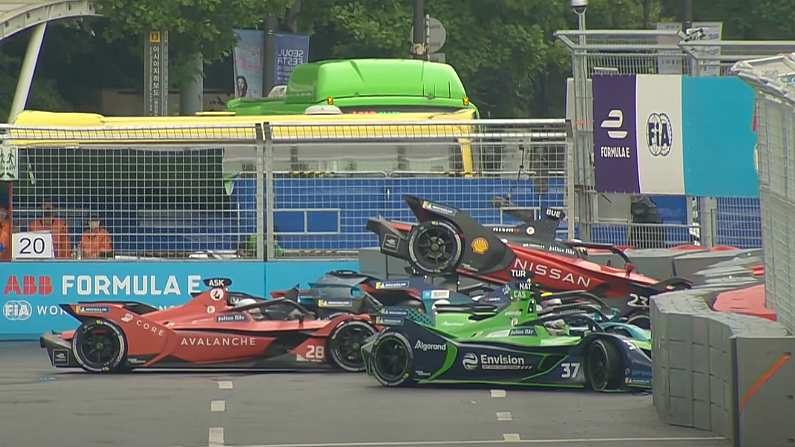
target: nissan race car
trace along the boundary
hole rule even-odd
[[[75,331],[43,334],[39,341],[55,367],[80,367],[90,372],[121,372],[139,368],[176,368],[269,369],[340,368],[347,371],[362,371],[364,367],[360,347],[366,339],[377,332],[368,315],[339,314],[330,319],[321,319],[297,302],[286,298],[269,300],[259,299],[227,290],[232,281],[225,279],[209,279],[204,282],[210,287],[182,306],[161,310],[136,302],[86,302],[60,306],[81,323]]]
[[[578,388],[587,387],[597,391],[607,391],[625,388],[649,388],[651,384],[651,342],[648,332],[635,328],[641,336],[635,339],[632,333],[622,333],[624,329],[634,331],[631,325],[617,323],[606,328],[589,316],[592,309],[538,311],[539,293],[520,289],[511,291],[511,302],[498,310],[478,304],[467,306],[438,306],[435,321],[430,322],[422,316],[396,313],[394,309],[385,309],[384,322],[390,324],[385,330],[367,341],[362,349],[368,374],[374,376],[383,386],[397,386],[406,384],[467,383]],[[586,326],[580,330],[574,331],[571,323]]]
[[[381,252],[407,261],[417,270],[428,274],[455,273],[485,282],[504,284],[528,272],[532,273],[535,279],[545,290],[556,291],[584,290],[609,299],[628,321],[648,327],[648,314],[649,298],[655,294],[691,286],[687,280],[675,278],[662,281],[634,272],[634,266],[623,252],[610,245],[556,240],[554,230],[561,215],[559,211],[547,209],[545,218],[540,221],[509,228],[524,232],[525,236],[514,242],[491,229],[487,229],[464,212],[448,206],[406,195],[404,199],[418,220],[416,224],[392,221],[381,218],[371,218],[366,227],[378,235]],[[589,248],[608,249],[626,261],[623,269],[600,265],[582,258],[580,250]]]

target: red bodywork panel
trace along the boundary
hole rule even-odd
[[[167,358],[197,365],[225,363],[264,357],[273,343],[286,334],[295,333],[304,339],[287,351],[303,362],[321,363],[326,361],[326,341],[334,329],[345,321],[354,320],[370,322],[370,316],[345,314],[329,320],[306,318],[302,320],[255,320],[250,314],[236,310],[228,301],[229,293],[225,288],[214,288],[195,296],[190,302],[181,306],[139,315],[118,303],[90,303],[72,304],[68,306],[69,312],[82,321],[94,318],[110,321],[122,329],[126,337],[128,357],[148,359],[142,366],[152,366]],[[61,339],[69,340],[73,338],[74,330],[60,334]]]

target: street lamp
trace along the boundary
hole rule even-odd
[[[570,0],[570,6],[572,10],[578,17],[578,29],[581,33],[585,31],[586,27],[585,19],[585,15],[587,8],[588,4],[588,0]],[[579,40],[579,44],[584,46],[585,42],[585,35],[580,33]]]

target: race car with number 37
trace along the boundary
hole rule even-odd
[[[593,318],[595,307],[574,302],[542,310],[540,290],[532,290],[526,285],[511,291],[511,302],[501,307],[478,304],[437,306],[433,322],[425,315],[413,314],[411,309],[385,308],[378,321],[387,328],[366,342],[362,349],[368,374],[374,376],[383,386],[398,386],[407,384],[466,383],[573,388],[587,387],[597,391],[608,391],[632,388],[650,388],[652,379],[651,340],[647,331],[622,323],[600,323]]]
[[[40,342],[55,367],[81,367],[88,372],[123,372],[138,368],[302,369],[307,368],[339,368],[352,372],[364,370],[360,349],[365,340],[377,332],[369,316],[340,313],[330,318],[320,318],[297,302],[286,298],[266,300],[227,290],[232,281],[225,279],[209,279],[205,281],[209,289],[196,295],[184,305],[162,310],[138,302],[88,302],[61,305],[63,309],[81,323],[77,330],[61,333],[48,333],[41,336]]]

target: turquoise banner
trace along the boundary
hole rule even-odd
[[[735,197],[758,197],[759,183],[754,160],[755,135],[752,128],[755,99],[753,89],[737,77],[683,77],[682,87],[684,127],[684,173],[686,194],[696,196]]]

